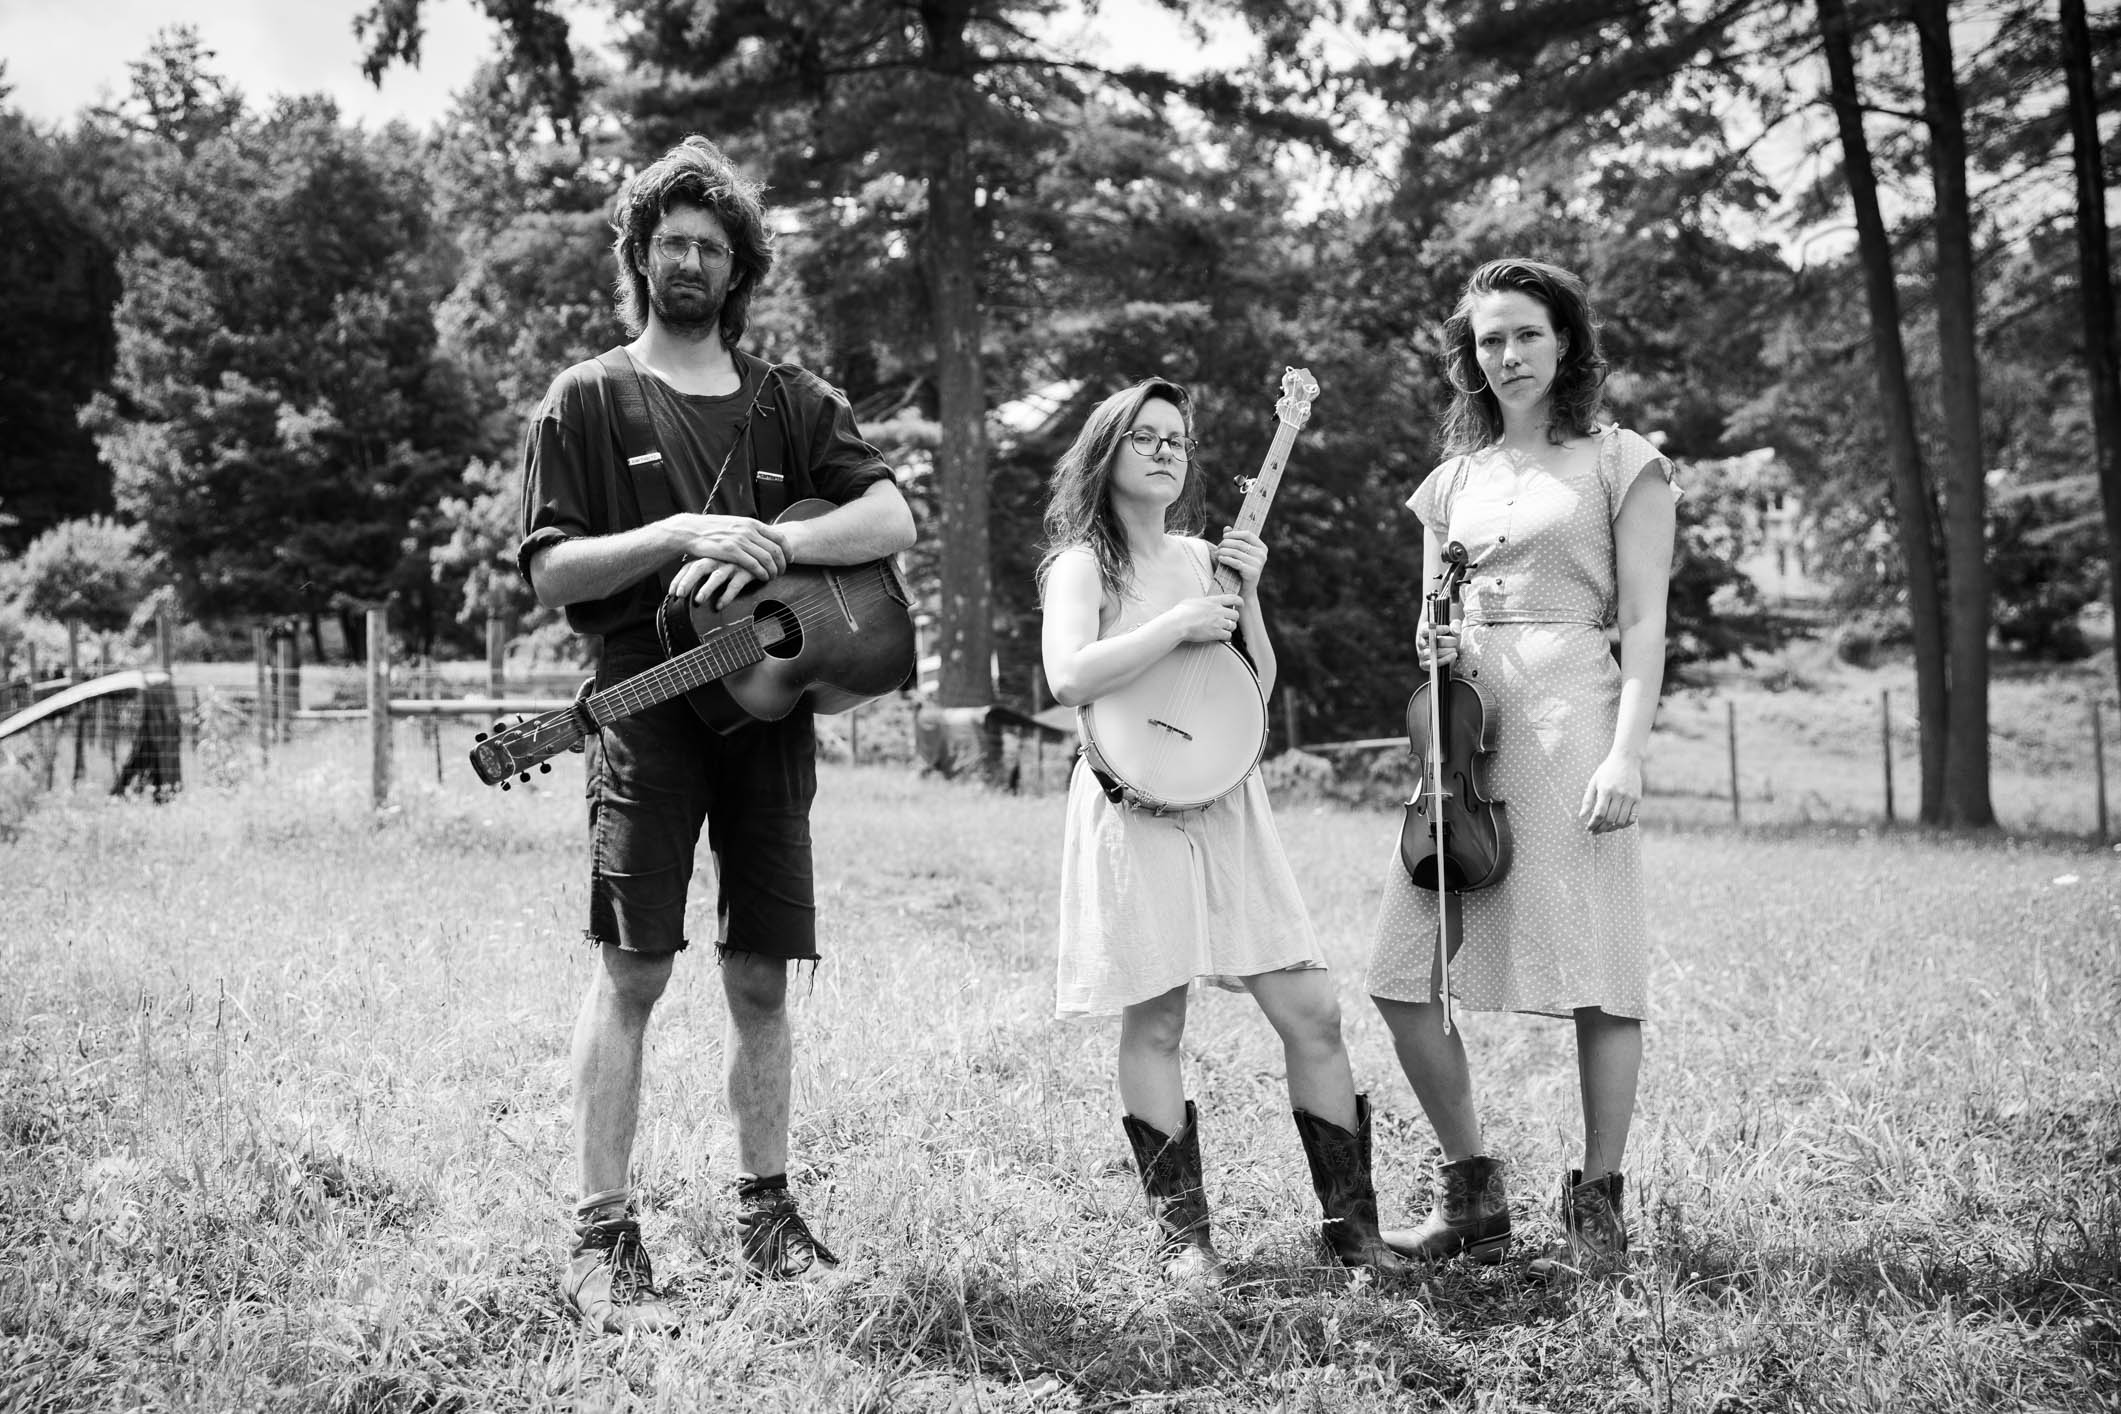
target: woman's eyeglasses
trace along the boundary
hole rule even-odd
[[[1198,446],[1198,441],[1181,435],[1173,436],[1160,435],[1147,428],[1137,428],[1126,434],[1126,441],[1138,453],[1147,457],[1155,457],[1168,443],[1176,460],[1188,460]]]

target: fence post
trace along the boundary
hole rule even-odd
[[[1738,740],[1735,722],[1735,704],[1727,699],[1727,738],[1733,823],[1742,824],[1742,819],[1738,747]]]
[[[165,605],[158,609],[156,618],[157,656],[159,668],[165,672],[173,671],[173,616],[169,606]]]
[[[1285,685],[1282,692],[1287,741],[1286,749],[1293,752],[1301,749],[1301,698],[1293,687]]]
[[[489,613],[486,622],[486,637],[488,697],[496,701],[504,696],[505,674],[505,627],[500,613]]]
[[[93,729],[106,745],[114,780],[118,769],[118,748],[114,712],[115,703],[109,697],[97,699],[94,704]],[[109,635],[98,633],[96,677],[106,676],[110,670],[110,640]]]
[[[1889,690],[1881,689],[1881,736],[1884,794],[1884,821],[1890,826],[1896,822],[1894,790]]]
[[[258,743],[262,755],[269,752],[273,733],[274,699],[270,691],[270,676],[267,632],[262,624],[253,626],[252,641],[256,672],[256,720]]]
[[[380,809],[387,803],[389,786],[392,726],[389,699],[390,656],[386,608],[376,606],[368,609],[366,615],[367,691],[371,746],[372,784],[372,807]]]
[[[2092,735],[2095,791],[2095,815],[2098,841],[2103,845],[2109,841],[2109,819],[2106,791],[2102,724],[2100,703],[2095,696],[2089,703]]]
[[[295,676],[294,659],[294,646],[292,634],[279,637],[275,645],[276,680],[275,685],[275,718],[280,741],[291,741],[294,714],[300,710],[299,681]]]
[[[1042,663],[1034,663],[1030,669],[1031,693],[1030,702],[1032,715],[1036,717],[1045,710],[1048,699],[1047,687]],[[1045,791],[1044,728],[1033,731],[1035,793],[1043,795]]]
[[[430,654],[422,658],[420,671],[415,675],[413,697],[437,701],[442,695],[442,679],[436,659]],[[429,713],[421,717],[421,734],[423,742],[433,756],[437,787],[445,783],[444,762],[440,739],[440,715]]]
[[[25,641],[25,645],[27,660],[27,676],[33,690],[39,679],[38,657],[37,646],[34,641]]]
[[[70,684],[81,681],[80,660],[80,624],[74,620],[67,623],[67,679]]]

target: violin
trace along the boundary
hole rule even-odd
[[[1416,795],[1406,802],[1400,840],[1401,860],[1415,886],[1438,894],[1438,933],[1434,980],[1443,1005],[1444,1032],[1453,1027],[1448,965],[1462,944],[1462,914],[1453,904],[1453,895],[1496,885],[1507,875],[1513,854],[1505,803],[1491,798],[1487,782],[1488,758],[1496,746],[1497,724],[1477,686],[1453,667],[1444,670],[1432,657],[1428,680],[1415,688],[1407,707],[1408,737],[1421,785]],[[1474,568],[1463,545],[1453,540],[1443,551],[1444,567],[1427,605],[1432,634],[1451,625],[1453,608]]]

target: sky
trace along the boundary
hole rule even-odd
[[[262,109],[275,94],[329,93],[345,117],[376,127],[398,116],[422,127],[440,117],[494,45],[496,29],[472,0],[426,0],[422,67],[393,66],[379,90],[360,74],[363,46],[353,37],[353,19],[370,8],[371,0],[0,0],[0,54],[12,92],[6,101],[42,125],[68,123],[85,107],[124,96],[129,86],[128,64],[143,57],[153,36],[166,25],[190,24],[217,57],[215,67],[241,90],[254,109]]]

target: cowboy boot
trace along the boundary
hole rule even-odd
[[[1500,1161],[1483,1155],[1435,1166],[1434,1203],[1426,1220],[1417,1228],[1385,1231],[1381,1236],[1388,1247],[1405,1257],[1433,1261],[1461,1254],[1480,1264],[1501,1262],[1511,1241],[1512,1224],[1503,1182],[1504,1166]]]
[[[1176,1136],[1168,1136],[1130,1114],[1121,1118],[1160,1236],[1154,1253],[1167,1279],[1177,1283],[1216,1287],[1226,1279],[1223,1261],[1212,1245],[1195,1106],[1189,1099],[1183,1127]]]
[[[1562,1281],[1580,1276],[1597,1277],[1612,1274],[1625,1265],[1629,1237],[1622,1215],[1624,1176],[1616,1171],[1586,1182],[1579,1171],[1571,1169],[1562,1182],[1559,1207],[1565,1241],[1527,1264],[1526,1275],[1534,1281]]]
[[[1298,1108],[1293,1114],[1324,1216],[1320,1234],[1332,1258],[1345,1265],[1371,1268],[1383,1274],[1405,1271],[1405,1263],[1382,1242],[1372,1174],[1370,1109],[1366,1096],[1356,1096],[1356,1130],[1352,1132]]]

